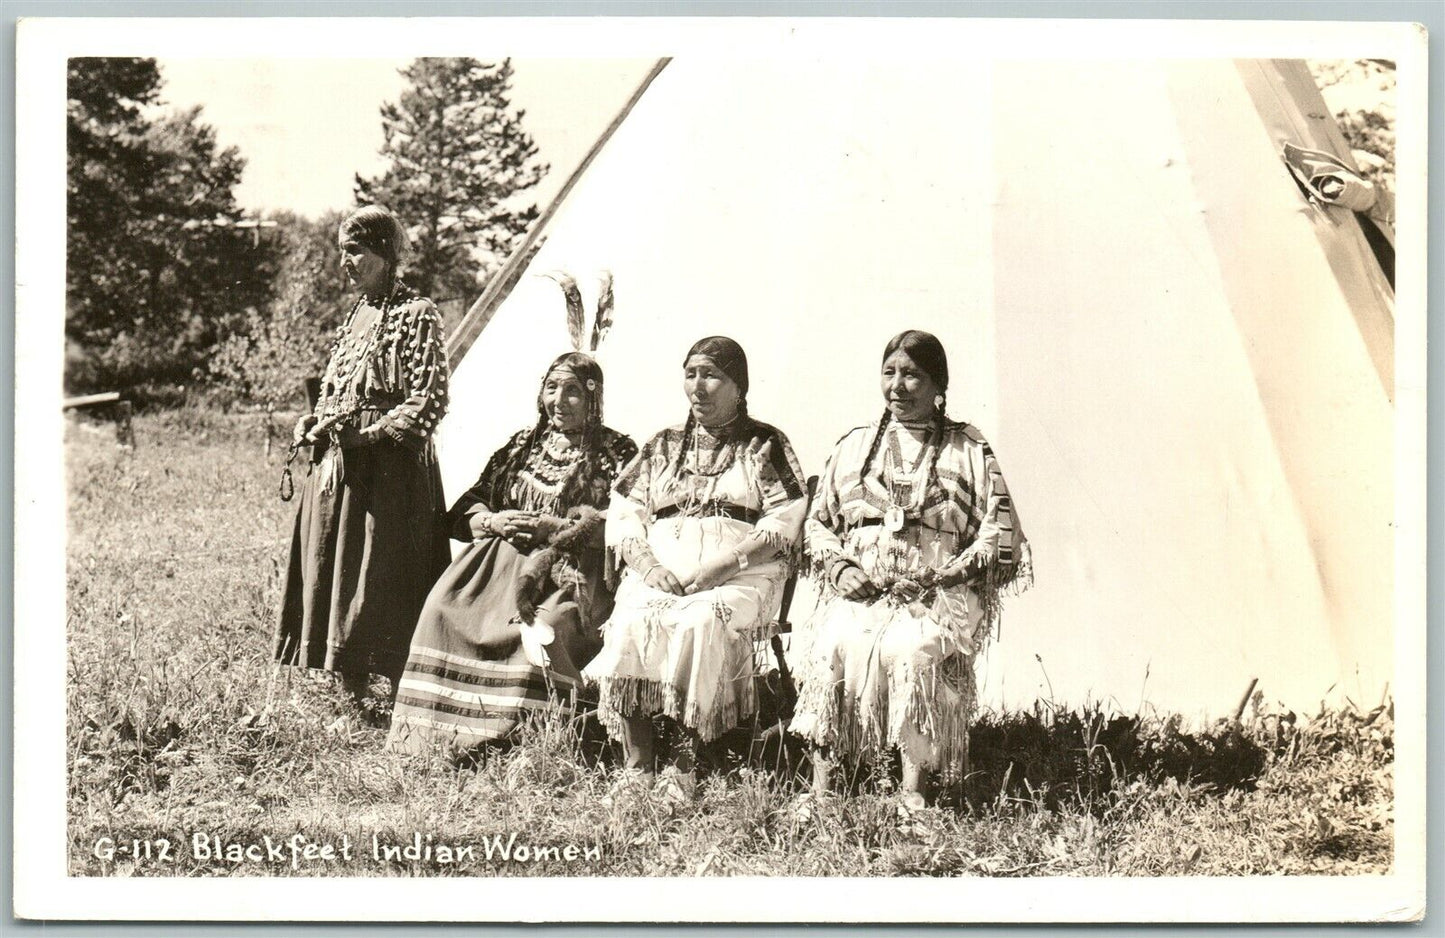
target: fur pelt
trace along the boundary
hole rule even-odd
[[[560,583],[564,569],[575,575],[576,570],[575,557],[591,544],[603,527],[605,520],[604,512],[589,506],[576,506],[568,511],[566,516],[571,522],[554,533],[545,545],[527,556],[514,586],[518,612],[523,621],[530,624],[534,621],[537,604]]]

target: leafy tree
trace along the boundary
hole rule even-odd
[[[200,122],[200,106],[166,116],[151,126],[146,138],[157,157],[149,188],[141,201],[141,209],[154,222],[146,242],[154,318],[162,323],[169,317],[185,334],[185,349],[202,352],[239,322],[246,309],[264,302],[267,295],[266,252],[257,234],[235,226],[244,219],[233,190],[240,183],[245,162],[234,147],[218,149],[213,128]]]
[[[222,386],[246,400],[282,407],[301,403],[301,379],[322,373],[334,333],[346,314],[351,293],[341,272],[337,233],[342,214],[333,212],[313,221],[286,211],[268,217],[275,226],[264,235],[271,251],[267,271],[272,293],[265,307],[250,310],[244,325],[217,344],[209,365],[210,375]]]
[[[245,165],[235,148],[218,148],[213,129],[200,121],[200,107],[156,118],[149,115],[162,85],[154,59],[76,58],[68,62],[67,337],[69,347],[67,381],[76,387],[187,379],[217,340],[236,328],[265,297],[265,253],[251,233],[235,227],[242,215],[233,194]]]
[[[398,102],[381,108],[384,138],[382,153],[390,162],[385,174],[373,179],[356,178],[355,191],[358,202],[386,205],[407,224],[414,244],[406,278],[416,289],[440,302],[456,298],[470,299],[480,288],[484,274],[499,267],[538,215],[535,205],[519,206],[517,196],[540,181],[549,167],[537,161],[537,148],[522,126],[523,111],[512,107],[509,100],[512,72],[510,60],[487,64],[471,58],[419,58],[401,72],[411,83]]]
[[[1393,193],[1395,189],[1396,64],[1392,61],[1382,59],[1312,60],[1309,65],[1323,96],[1365,177]]]
[[[117,299],[131,292],[139,277],[140,261],[129,242],[117,236],[135,214],[138,193],[145,188],[150,158],[144,137],[148,126],[141,111],[155,102],[162,81],[154,59],[106,58],[75,58],[68,61],[67,154],[67,339],[82,346],[79,355],[115,340],[118,330]]]

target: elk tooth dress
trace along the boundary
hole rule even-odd
[[[360,302],[339,332],[325,372],[315,414],[323,420],[340,415],[357,430],[377,424],[384,433],[376,442],[341,448],[334,437],[313,447],[312,462],[299,491],[285,585],[273,653],[281,663],[327,670],[354,670],[399,677],[416,620],[430,587],[450,559],[442,517],[446,506],[431,435],[446,410],[448,373],[440,317],[434,305],[398,282],[370,327],[355,329]]]

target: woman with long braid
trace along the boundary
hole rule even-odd
[[[795,636],[801,694],[790,730],[814,743],[814,788],[826,790],[830,768],[839,757],[875,762],[897,746],[902,757],[904,802],[921,807],[930,771],[956,778],[966,771],[969,724],[976,707],[974,660],[997,624],[1001,593],[1029,585],[1032,574],[1030,550],[1014,515],[1008,491],[991,448],[973,426],[946,418],[947,362],[941,342],[929,333],[911,330],[894,337],[885,347],[880,385],[887,404],[879,420],[845,434],[828,461],[806,528],[806,543],[820,598],[815,612]]]
[[[338,228],[342,266],[359,295],[332,348],[314,411],[297,421],[292,452],[309,447],[312,464],[300,490],[274,652],[281,663],[338,673],[352,703],[365,705],[372,673],[389,677],[394,696],[422,601],[449,559],[445,532],[440,522],[445,506],[432,436],[446,409],[448,372],[440,317],[434,304],[405,285],[398,275],[408,239],[399,220],[386,209],[370,205],[348,216]]]
[[[749,416],[746,401],[749,384],[746,355],[736,341],[716,335],[696,342],[683,361],[684,389],[691,406],[684,425],[661,431],[650,440],[614,486],[606,526],[607,545],[620,553],[628,568],[618,589],[616,606],[604,629],[604,648],[583,673],[599,690],[599,714],[608,731],[624,744],[627,767],[650,777],[655,773],[654,715],[679,723],[693,740],[708,743],[747,720],[755,710],[753,642],[775,617],[805,511],[806,486],[789,442],[780,431]],[[693,783],[691,753],[679,746],[666,784],[690,796]]]
[[[600,648],[599,626],[612,607],[604,579],[603,522],[610,489],[617,474],[638,452],[632,440],[602,424],[603,374],[596,361],[584,353],[571,352],[558,357],[547,370],[537,396],[537,422],[519,431],[491,457],[476,483],[457,502],[449,514],[452,537],[470,543],[437,582],[422,609],[392,717],[389,747],[414,751],[431,749],[466,750],[509,736],[528,712],[544,710],[554,698],[570,697],[580,686],[580,669]]]

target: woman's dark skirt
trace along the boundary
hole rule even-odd
[[[579,571],[581,582],[561,587],[549,582],[548,594],[537,603],[536,620],[552,625],[556,637],[546,650],[551,664],[544,668],[530,662],[521,644],[521,622],[517,612],[516,583],[528,558],[503,539],[491,536],[470,544],[436,583],[420,619],[393,712],[388,748],[408,751],[465,750],[508,737],[531,714],[543,713],[562,700],[574,700],[581,684],[580,670],[603,645],[597,627],[610,609],[610,596],[603,585],[601,550],[584,550]]]
[[[313,465],[301,488],[275,645],[275,658],[284,664],[336,671],[382,674],[397,682],[405,664],[410,641],[427,594],[450,560],[444,513],[445,506],[439,470],[430,443],[418,454],[388,440],[344,451],[341,482],[325,492],[326,463]]]

